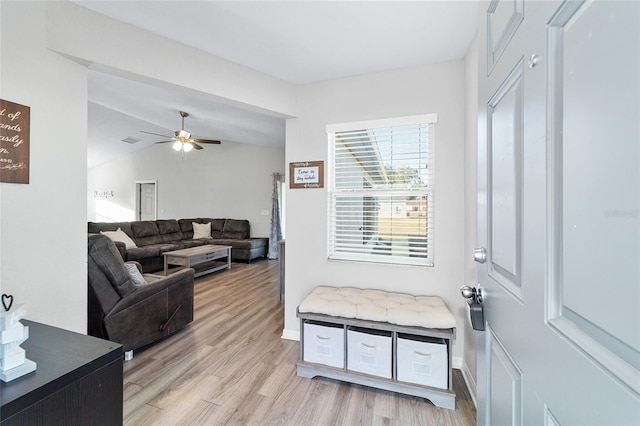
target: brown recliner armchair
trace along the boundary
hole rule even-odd
[[[89,235],[88,240],[88,334],[93,336],[110,340],[122,344],[126,353],[153,343],[179,330],[193,320],[194,280],[194,269],[185,269],[164,277],[144,274],[146,285],[136,286],[130,276],[120,255],[111,239],[103,235]]]

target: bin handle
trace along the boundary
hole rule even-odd
[[[372,354],[375,353],[376,349],[376,346],[371,346],[364,343],[361,343],[361,347],[362,351],[368,354]]]
[[[414,351],[414,357],[418,359],[430,359],[432,356],[432,354],[428,353],[423,353],[416,351]]]

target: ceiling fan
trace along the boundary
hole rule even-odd
[[[184,130],[184,119],[190,115],[184,111],[179,111],[179,113],[182,118],[182,125],[181,130],[175,131],[173,136],[168,136],[146,131],[141,130],[141,132],[158,136],[171,138],[168,140],[156,142],[157,144],[174,142],[172,146],[174,150],[188,152],[195,148],[196,150],[200,150],[204,148],[199,144],[221,144],[221,141],[208,139],[196,138],[192,138],[190,133]]]

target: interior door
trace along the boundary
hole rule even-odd
[[[483,2],[479,15],[479,78],[478,241],[486,250],[486,260],[478,268],[484,298],[485,330],[478,347],[478,425],[640,425],[640,130],[640,66],[640,1],[507,1]]]
[[[157,207],[156,198],[156,182],[139,182],[136,184],[137,188],[137,220],[156,220],[157,218],[156,205]]]

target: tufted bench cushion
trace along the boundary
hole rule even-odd
[[[388,292],[380,290],[362,289],[347,287],[335,287],[321,286],[315,288],[302,302],[297,309],[301,313],[315,313],[333,316],[391,323],[399,325],[444,329],[456,327],[456,321],[440,297],[436,296],[416,296],[408,294]]]

